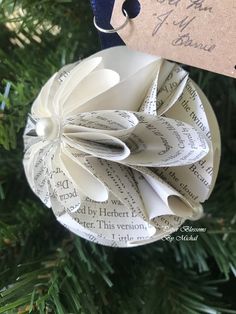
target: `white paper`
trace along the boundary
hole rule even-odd
[[[78,63],[65,66],[46,83],[33,105],[24,134],[25,154],[23,163],[28,181],[34,192],[46,206],[51,207],[59,222],[74,233],[93,242],[116,247],[129,247],[153,242],[175,231],[187,219],[199,219],[203,213],[201,202],[209,196],[213,188],[219,167],[220,141],[218,126],[213,112],[204,94],[188,77],[188,73],[179,66],[156,57],[133,51],[125,47],[114,47],[100,52]]]

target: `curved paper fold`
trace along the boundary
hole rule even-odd
[[[87,170],[74,156],[70,154],[69,150],[64,149],[60,154],[60,159],[63,166],[62,169],[79,190],[83,192],[87,196],[93,200],[98,202],[102,202],[108,200],[108,191],[105,185]]]
[[[31,111],[32,115],[37,117],[38,118],[49,117],[54,113],[50,111],[49,102],[48,102],[50,91],[52,87],[54,81],[57,75],[57,73],[55,73],[46,83],[41,90],[38,96],[34,102],[32,106]]]
[[[188,73],[182,68],[175,63],[171,63],[165,60],[162,64],[159,75],[160,79],[158,82],[157,104],[157,111],[159,115],[164,114],[178,99],[182,93],[187,81],[188,77]]]
[[[212,148],[208,155],[210,155],[209,160],[211,157],[211,163],[210,167],[212,167],[212,179],[210,184],[208,193],[206,197],[207,199],[210,195],[215,185],[217,177],[219,171],[221,152],[221,139],[220,135],[219,126],[214,112],[207,98],[203,92],[199,87],[197,84],[192,81],[193,86],[195,87],[204,107],[205,112],[208,120]]]
[[[170,119],[158,116],[153,116],[142,113],[135,113],[140,122],[135,129],[126,142],[131,152],[130,156],[123,160],[123,163],[132,165],[156,167],[175,166],[190,164],[203,158],[208,153],[209,149],[206,139],[203,134],[191,126],[178,120]]]
[[[100,69],[90,73],[80,81],[76,87],[72,91],[68,97],[64,100],[62,113],[64,117],[65,116],[69,115],[73,110],[78,109],[85,104],[91,100],[104,93],[111,88],[119,83],[120,79],[119,74],[113,70],[107,69]]]
[[[42,160],[36,164],[35,163],[40,153],[43,156],[47,153],[50,148],[49,143],[47,142],[38,142],[30,147],[26,152],[24,156],[23,163],[26,175],[27,180],[32,190],[36,193],[36,188],[35,184],[34,171],[35,171],[37,167],[43,167],[43,163],[46,162],[41,158]]]
[[[127,138],[132,132],[135,128],[139,121],[138,120],[134,113],[126,111],[116,110],[104,110],[100,111],[96,111],[81,113],[76,116],[76,117],[67,119],[68,123],[65,125],[63,133],[65,134],[69,133],[86,132],[93,132],[105,134],[110,135],[123,140]]]
[[[202,207],[200,204],[191,202],[172,187],[167,183],[165,182],[148,168],[142,167],[132,167],[133,169],[140,193],[144,202],[146,212],[148,213],[149,219],[153,219],[160,216],[167,215],[175,215],[182,218],[187,219],[196,219],[196,217],[200,217],[202,213]]]
[[[120,83],[119,83],[104,93],[95,98],[90,100],[83,105],[74,110],[71,114],[76,114],[79,112],[99,110],[107,110],[108,108],[114,110],[123,110],[138,111],[153,79],[154,79],[163,59],[159,57],[149,55],[148,57],[141,53],[130,50],[126,47],[114,47],[100,52],[94,55],[93,57],[101,56],[103,60],[104,67],[117,72],[120,76]],[[109,57],[111,53],[113,53],[113,58]]]
[[[69,144],[69,145],[93,156],[107,159],[108,160],[120,161],[124,159],[130,155],[130,151],[127,145],[122,141],[112,136],[105,134],[89,132],[83,132],[79,133],[69,133],[64,136],[65,142]]]
[[[90,59],[92,60],[85,60],[76,64],[73,68],[67,69],[62,73],[59,79],[60,83],[60,88],[58,88],[52,100],[57,109],[57,114],[60,115],[62,114],[64,109],[65,103],[68,98],[75,91],[77,87],[80,83],[82,81],[89,75],[94,71],[99,69],[102,65],[102,59],[99,57],[95,58]]]
[[[176,215],[183,218],[188,219],[194,218],[202,214],[202,206],[199,204],[192,204],[184,197],[178,192],[174,189],[166,184],[161,180],[157,180],[157,177],[153,178],[155,177],[148,175],[144,175],[145,178],[152,188],[161,199],[168,209],[167,211],[162,213],[157,213],[159,214],[155,216],[161,216],[162,214],[167,215]]]
[[[76,211],[80,208],[81,202],[78,189],[73,183],[64,171],[62,163],[60,159],[59,154],[60,149],[58,148],[53,152],[52,152],[49,158],[48,163],[48,168],[49,172],[48,179],[48,189],[50,193],[50,200],[53,208],[57,216],[61,214],[61,211],[70,213]],[[57,203],[57,206],[53,204]]]
[[[167,171],[162,172],[163,179],[172,185],[184,195],[194,202],[203,202],[208,198],[213,188],[218,173],[220,158],[220,136],[219,129],[215,115],[207,99],[194,82],[189,79],[183,94],[174,105],[165,114],[167,118],[180,119],[190,125],[203,134],[207,140],[209,148],[208,154],[200,160],[189,166],[183,165],[179,168],[177,167],[171,168]],[[178,180],[177,182],[169,173],[174,173]],[[156,167],[155,172],[158,174],[162,171]]]
[[[142,200],[139,194],[138,188],[131,169],[123,165],[110,161],[101,159],[94,157],[86,157],[87,165],[88,169],[106,185],[113,194],[116,197],[132,212],[141,217],[146,221],[148,221],[148,217],[145,211]],[[124,187],[128,187],[127,189]]]

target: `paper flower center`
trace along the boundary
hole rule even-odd
[[[50,118],[46,117],[48,118],[42,118],[37,121],[36,126],[36,132],[38,136],[48,140],[52,140],[58,137],[59,135],[60,124],[59,123],[57,120]]]

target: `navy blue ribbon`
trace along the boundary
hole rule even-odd
[[[96,19],[97,25],[105,29],[111,29],[110,21],[114,4],[114,0],[90,0],[94,15]],[[100,38],[101,42],[101,45],[103,49],[119,45],[123,45],[125,44],[122,40],[118,35],[117,33],[108,34],[100,32],[99,33]],[[140,5],[138,0],[127,0],[125,1],[124,2],[124,8],[128,14],[130,18],[137,16],[140,10]]]
[[[110,25],[110,21],[112,13],[114,2],[114,0],[91,0],[91,3],[94,15],[96,19],[97,24],[101,27],[105,29],[110,29],[113,27]],[[118,35],[117,33],[108,34],[100,32],[99,33],[100,38],[101,42],[101,45],[102,49],[120,45],[124,45],[124,43]]]

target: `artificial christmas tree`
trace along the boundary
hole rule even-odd
[[[93,17],[89,4],[77,1],[18,1],[6,0],[1,3],[0,14],[0,75],[1,79],[0,110],[0,275],[0,313],[136,313],[235,313],[236,304],[234,299],[235,289],[236,258],[235,215],[235,157],[236,153],[234,128],[236,113],[236,87],[233,79],[195,69],[189,69],[191,75],[205,92],[210,100],[217,115],[222,135],[223,151],[220,173],[214,193],[204,206],[205,215],[199,222],[185,222],[185,227],[170,237],[144,247],[127,249],[106,248],[88,242],[73,235],[58,224],[50,210],[41,204],[31,191],[27,183],[22,167],[23,148],[22,135],[28,112],[41,87],[54,72],[64,65],[85,57],[100,49],[97,34],[92,22]]]

